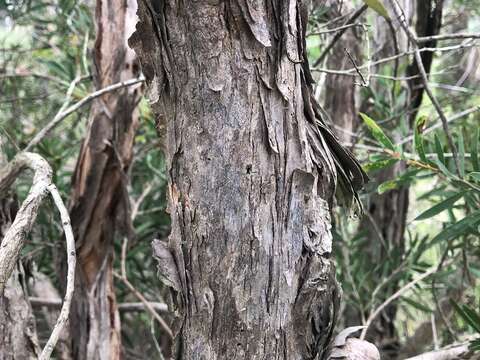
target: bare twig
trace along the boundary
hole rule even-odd
[[[425,91],[433,104],[441,120],[443,129],[447,138],[447,141],[451,150],[456,168],[457,173],[460,177],[460,168],[458,160],[456,145],[454,144],[452,136],[449,130],[448,120],[440,104],[434,95],[428,83],[428,78],[422,60],[416,36],[409,27],[404,13],[397,0],[390,0],[395,13],[399,20],[400,24],[414,47],[414,54],[418,69],[421,76]]]
[[[164,331],[168,334],[170,338],[173,338],[173,332],[165,321],[158,313],[153,307],[149,301],[130,283],[128,279],[122,276],[116,272],[112,274],[118,279],[122,281],[130,291],[134,295],[143,303],[146,309],[159,323],[163,327]]]
[[[368,84],[360,70],[359,70],[357,65],[355,61],[350,53],[347,48],[344,48],[344,50],[348,57],[355,69],[358,75],[360,76],[362,83],[355,83],[358,85],[366,87],[368,86]]]
[[[27,197],[21,206],[12,224],[5,234],[0,251],[0,293],[2,293],[7,280],[10,276],[18,259],[26,237],[31,230],[35,221],[39,206],[49,191],[56,206],[59,210],[66,239],[68,264],[66,293],[59,317],[47,343],[38,359],[45,360],[49,359],[51,354],[69,316],[70,305],[74,289],[74,283],[76,259],[74,239],[68,212],[55,185],[51,182],[52,170],[47,161],[37,154],[25,152],[21,152],[0,171],[0,193],[8,188],[22,171],[30,167],[34,172],[33,182]]]
[[[455,33],[451,34],[443,34],[431,36],[419,37],[417,39],[417,43],[423,43],[433,41],[451,40],[456,39],[480,39],[480,33]]]
[[[405,359],[408,360],[449,360],[466,359],[469,357],[463,357],[468,354],[472,352],[469,349],[468,343],[465,343],[442,349],[425,353],[412,357]]]
[[[54,128],[63,120],[69,115],[74,112],[80,108],[84,105],[101,96],[105,94],[116,90],[122,88],[130,86],[143,82],[145,80],[142,76],[141,78],[132,79],[114,84],[106,87],[102,89],[96,91],[86,96],[79,101],[68,108],[58,112],[51,122],[46,125],[43,129],[38,132],[30,142],[25,149],[26,152],[31,149],[35,146]]]
[[[122,245],[121,260],[121,274],[114,272],[113,275],[124,283],[127,287],[144,305],[146,309],[159,323],[163,328],[168,335],[173,339],[173,332],[165,321],[158,313],[147,299],[132,285],[128,279],[126,271],[126,255],[128,244],[128,237],[124,237]]]
[[[70,306],[74,290],[74,283],[76,259],[75,246],[75,242],[68,212],[55,185],[51,183],[48,188],[55,204],[59,210],[64,231],[66,240],[67,260],[68,264],[67,269],[67,285],[63,304],[55,326],[46,345],[45,346],[39,358],[41,360],[48,360],[60,336],[69,317]]]
[[[29,297],[29,300],[32,306],[37,307],[45,307],[53,309],[59,309],[62,305],[62,301],[60,298],[54,299],[49,298],[33,297]],[[145,305],[141,302],[126,302],[124,303],[119,303],[118,308],[120,312],[128,312],[145,311],[146,309]],[[168,305],[164,303],[160,302],[149,302],[153,309],[159,312],[168,312]]]
[[[368,24],[358,23],[350,23],[352,24],[347,24],[339,27],[321,31],[321,30],[313,32],[307,34],[307,36],[321,35],[335,32],[348,29],[348,28],[355,27],[369,26]]]
[[[366,69],[370,66],[374,66],[393,61],[402,57],[416,54],[415,53],[415,50],[410,50],[401,53],[377,60],[367,64],[359,65],[358,68],[360,70]],[[434,47],[436,48],[427,47],[419,48],[418,51],[421,52],[447,52],[461,50],[473,47],[475,44],[469,43],[467,44],[463,44],[441,47]],[[320,68],[312,68],[311,71],[314,72],[322,72],[336,74],[345,75],[349,75],[355,74],[356,70],[355,68],[348,69],[344,70],[335,70]]]
[[[480,105],[470,108],[465,110],[448,118],[447,121],[449,123],[462,118],[478,111],[480,111]],[[437,129],[443,125],[440,122],[429,127],[422,132],[424,136],[429,133]],[[395,145],[402,145],[411,141],[413,141],[414,137],[414,135],[410,135],[399,142]]]
[[[319,57],[314,63],[313,66],[315,67],[322,63],[322,62],[335,44],[341,37],[349,27],[344,27],[347,25],[354,23],[358,17],[360,17],[362,14],[368,7],[367,5],[363,5],[353,13],[351,17],[347,19],[343,25],[343,29],[338,31],[331,41],[325,48]]]
[[[437,272],[438,268],[437,266],[434,266],[420,276],[410,282],[401,288],[387,299],[371,313],[365,323],[365,327],[362,331],[360,339],[365,339],[366,334],[370,326],[375,318],[392,302],[409,290],[419,282],[436,272]]]

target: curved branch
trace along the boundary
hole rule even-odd
[[[52,178],[52,169],[46,160],[38,154],[26,152],[20,152],[0,173],[0,192],[6,190],[15,180],[21,172],[28,168],[34,170],[33,182],[27,197],[22,204],[11,226],[7,231],[2,241],[0,249],[0,294],[3,293],[5,285],[10,276],[19,257],[26,238],[32,228],[38,213],[38,209],[47,193],[50,193],[56,206],[59,210],[66,240],[68,265],[67,286],[63,304],[59,317],[50,337],[39,358],[45,360],[49,359],[68,318],[74,287],[75,267],[76,263],[75,244],[68,212],[55,185],[51,182]]]

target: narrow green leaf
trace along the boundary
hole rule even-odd
[[[385,159],[373,162],[368,163],[363,166],[364,171],[369,172],[370,172],[386,168],[393,165],[400,160],[396,158],[391,158],[389,159]]]
[[[414,132],[414,142],[416,151],[419,156],[419,157],[423,162],[427,162],[427,159],[425,153],[423,141],[423,136],[421,132],[421,130],[425,124],[427,119],[427,117],[425,116],[421,116],[417,119]]]
[[[462,132],[460,131],[458,139],[458,155],[459,169],[460,175],[463,179],[465,175],[465,151],[464,140]]]
[[[469,232],[473,233],[475,231],[474,227],[480,222],[480,211],[477,211],[446,227],[441,231],[431,240],[430,245],[434,245],[435,244],[444,241],[448,241],[460,237]]]
[[[401,186],[411,182],[415,177],[421,170],[422,169],[414,169],[412,170],[407,172],[403,174],[395,179],[391,180],[389,180],[379,185],[377,191],[380,195],[388,191],[393,190]]]
[[[382,130],[376,123],[375,121],[365,114],[363,113],[359,113],[361,117],[369,129],[375,139],[381,143],[384,147],[389,149],[390,150],[395,151],[395,148],[392,142],[385,134]]]
[[[423,220],[430,218],[440,213],[446,209],[451,208],[459,199],[463,197],[465,193],[461,192],[454,195],[437,204],[429,209],[420,214],[418,217],[416,217],[414,221]]]
[[[479,333],[480,333],[480,315],[471,308],[463,304],[462,308],[464,312],[467,316],[469,320],[469,324]]]
[[[480,183],[480,172],[473,172],[469,173],[467,177],[474,179],[475,181],[479,181]]]
[[[380,0],[363,0],[365,4],[375,11],[380,15],[385,18],[388,19],[390,18],[388,13],[386,9]]]
[[[434,312],[427,306],[413,300],[407,297],[402,297],[402,301],[404,301],[413,307],[417,309],[426,313],[430,313]]]
[[[436,152],[437,153],[438,159],[441,163],[445,164],[445,160],[444,155],[443,148],[439,138],[437,134],[434,135]]]
[[[475,268],[470,266],[468,268],[469,270],[475,277],[480,278],[480,270],[479,268]]]
[[[437,159],[435,159],[434,162],[442,173],[449,178],[453,179],[457,178],[455,175],[448,170],[444,163]]]
[[[480,171],[479,153],[480,149],[480,127],[477,127],[477,130],[474,136],[475,136],[474,140],[471,154],[472,160],[473,169],[476,171]]]

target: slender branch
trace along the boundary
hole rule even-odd
[[[387,299],[378,307],[372,312],[370,314],[365,324],[365,328],[363,329],[361,334],[360,339],[364,340],[367,332],[374,319],[392,302],[402,295],[414,286],[419,282],[436,272],[437,272],[438,268],[436,265],[424,273],[401,288]]]
[[[67,262],[67,285],[63,304],[57,321],[48,341],[43,350],[39,358],[41,360],[48,360],[68,320],[71,302],[73,296],[76,260],[75,242],[68,211],[64,204],[62,199],[55,185],[52,183],[47,187],[60,213],[61,219],[66,240]]]
[[[62,300],[58,298],[58,299],[45,298],[37,297],[29,297],[29,300],[32,306],[37,307],[45,307],[53,309],[59,309],[62,305]],[[126,302],[118,304],[118,308],[120,312],[127,312],[146,311],[145,303],[139,302]],[[164,303],[160,302],[148,302],[156,311],[161,312],[168,312],[168,305]]]
[[[464,356],[472,352],[469,349],[468,343],[464,343],[466,344],[462,344],[446,348],[425,353],[412,357],[405,359],[408,360],[449,360],[465,359],[469,358]]]
[[[159,323],[163,328],[165,332],[169,335],[169,337],[173,339],[173,332],[165,321],[158,313],[153,307],[149,301],[130,283],[128,279],[115,272],[112,274],[118,279],[122,281],[130,291],[134,295],[143,303],[146,309]]]
[[[451,40],[456,39],[480,39],[480,33],[455,33],[451,34],[442,34],[438,35],[421,37],[417,37],[417,43],[423,43],[433,41]]]
[[[145,79],[141,77],[117,83],[96,91],[86,96],[79,101],[68,108],[64,110],[59,111],[49,124],[47,124],[43,129],[38,132],[30,142],[25,149],[26,152],[31,149],[39,143],[53,129],[62,121],[69,115],[74,112],[80,108],[84,105],[101,96],[105,94],[119,89],[137,84],[143,82]]]
[[[448,143],[452,153],[457,173],[460,177],[460,168],[457,154],[457,150],[448,126],[448,120],[442,109],[440,104],[434,95],[429,85],[427,75],[422,60],[416,36],[409,27],[406,21],[405,14],[399,5],[397,0],[390,0],[395,13],[398,18],[401,25],[412,44],[414,50],[414,54],[418,69],[421,76],[425,91],[430,99],[441,120],[443,129],[447,138]]]
[[[0,294],[3,293],[5,285],[10,276],[17,261],[28,234],[31,230],[35,221],[39,207],[48,192],[50,193],[56,206],[59,210],[66,240],[67,256],[67,283],[65,296],[58,320],[39,358],[41,360],[48,360],[68,319],[74,288],[75,269],[76,263],[75,244],[68,212],[55,185],[51,182],[52,176],[52,170],[47,161],[37,154],[25,152],[21,152],[0,171],[0,193],[8,188],[22,171],[28,168],[34,170],[33,182],[27,197],[20,207],[12,224],[4,236],[0,250]]]
[[[365,64],[358,66],[358,69],[363,70],[370,66],[374,66],[382,64],[388,62],[396,60],[396,59],[415,54],[415,50],[410,50],[384,58]],[[463,44],[441,47],[432,48],[428,47],[420,48],[417,50],[420,52],[445,52],[461,50],[467,48],[474,47],[474,44],[468,43],[470,44]],[[321,72],[337,74],[346,75],[355,73],[358,70],[354,68],[343,70],[335,70],[320,68],[312,68],[311,71],[314,72]]]
[[[448,118],[447,121],[449,123],[469,115],[478,111],[480,111],[480,105],[470,108],[465,110]],[[429,133],[437,129],[443,125],[440,122],[429,127],[422,132],[424,136]],[[396,144],[398,146],[402,145],[411,141],[413,141],[414,137],[414,135],[410,135]]]
[[[347,24],[339,27],[321,31],[312,32],[306,35],[308,36],[321,35],[335,32],[348,29],[348,28],[355,27],[369,26],[368,24],[358,23],[350,23],[352,24]]]
[[[335,44],[341,37],[346,31],[349,27],[344,27],[347,25],[354,23],[358,17],[360,17],[363,13],[368,7],[368,6],[364,4],[358,9],[353,13],[351,17],[347,19],[343,25],[343,29],[342,29],[335,35],[331,41],[326,47],[318,58],[313,65],[315,67],[322,63],[322,62],[328,54],[329,52]]]

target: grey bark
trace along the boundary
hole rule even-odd
[[[40,352],[36,331],[35,320],[33,316],[31,308],[26,296],[28,296],[25,285],[25,277],[20,262],[15,267],[12,274],[9,278],[4,289],[3,294],[0,294],[0,360],[15,360],[36,359]],[[7,191],[0,193],[0,246],[5,233],[12,223],[18,208],[18,204],[14,195]],[[6,159],[4,158],[1,138],[0,141],[0,168],[6,164]]]
[[[154,242],[154,251],[158,259],[161,277],[172,289],[172,298],[178,317],[173,327],[177,337],[177,359],[200,359],[321,359],[326,354],[334,326],[339,298],[331,252],[330,212],[336,181],[347,203],[353,201],[355,192],[365,179],[356,161],[340,145],[322,121],[321,110],[312,98],[308,65],[305,55],[304,33],[306,25],[306,5],[297,1],[258,2],[249,0],[185,2],[179,1],[151,2],[146,0],[139,3],[137,31],[130,40],[138,55],[151,90],[150,98],[160,127],[166,128],[166,150],[169,180],[168,196],[172,227],[168,243]]]

